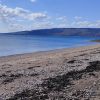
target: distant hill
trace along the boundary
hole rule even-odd
[[[23,34],[28,35],[36,35],[45,36],[52,35],[67,36],[96,36],[94,37],[99,36],[100,36],[100,28],[56,28],[52,29],[45,29],[35,30],[29,31],[15,32],[12,34],[17,34],[15,35],[20,34],[25,35]]]

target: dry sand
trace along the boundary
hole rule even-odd
[[[83,47],[67,49],[56,50],[41,52],[25,54],[8,56],[6,57],[0,57],[0,100],[100,100],[100,46],[98,43],[98,45]]]

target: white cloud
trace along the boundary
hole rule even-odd
[[[32,27],[34,27],[35,29],[39,29],[52,28],[53,27],[53,23],[48,21],[46,22],[37,22],[32,25]]]
[[[57,17],[56,20],[60,21],[65,22],[67,21],[67,17],[65,16],[59,16],[61,17]]]
[[[100,28],[100,21],[99,20],[95,21],[81,20],[83,21],[79,20],[77,21],[72,22],[72,23],[71,27],[84,28]]]
[[[88,21],[79,21],[75,23],[77,24],[76,25],[80,27],[89,27],[91,23]]]
[[[56,17],[54,16],[49,16],[48,17],[47,12],[34,12],[36,13],[29,11],[29,10],[18,7],[14,8],[11,8],[5,5],[1,5],[0,3],[0,32],[5,32],[5,31],[9,32],[16,31],[31,30],[35,29],[52,28],[58,28],[63,27],[61,28],[65,27],[64,28],[70,27],[68,28],[72,27],[81,28],[87,27],[89,28],[93,27],[100,28],[100,20],[95,21],[91,21],[87,20],[82,17],[75,16],[75,17],[71,19],[67,18],[67,16],[59,16],[61,17],[57,16]],[[4,28],[4,29],[1,28],[5,27]],[[5,28],[6,26],[6,30]]]
[[[60,16],[62,17],[58,17],[57,20],[62,20],[66,19],[66,16]]]
[[[36,0],[29,0],[32,2],[36,2]]]
[[[39,21],[46,20],[48,17],[46,13],[43,13],[39,12],[35,13],[25,9],[19,7],[13,8],[8,7],[5,5],[1,5],[0,3],[0,22],[2,22],[4,26],[5,25],[9,30],[10,31],[14,31],[14,28],[16,32],[18,28],[18,30],[23,30],[28,29],[22,26],[26,26],[27,28],[27,25],[23,25],[21,26],[22,23],[19,24],[19,22],[23,21],[21,22],[26,22],[30,21],[28,22],[32,21],[30,22]]]
[[[32,20],[41,19],[41,20],[48,17],[47,16],[45,13],[34,13],[30,11],[26,10],[22,8],[17,7],[15,8],[10,8],[5,5],[1,5],[0,3],[0,13],[1,17],[0,15],[1,19],[0,17],[1,20],[4,16],[4,18],[8,18],[11,17],[9,18],[14,17],[20,17],[28,20]]]
[[[83,18],[79,16],[75,16],[74,19],[77,20],[81,20]]]

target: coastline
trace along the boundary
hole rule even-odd
[[[61,99],[59,96],[60,95],[64,97],[63,98],[79,98],[79,100],[83,99],[81,98],[83,97],[78,97],[79,95],[73,96],[70,93],[70,88],[71,89],[72,89],[71,93],[74,94],[75,90],[80,92],[80,96],[82,91],[84,92],[83,89],[87,87],[89,91],[89,85],[93,85],[95,81],[96,82],[99,81],[99,77],[100,75],[99,74],[100,72],[90,68],[92,70],[91,72],[88,68],[89,64],[92,64],[89,62],[95,62],[99,63],[100,59],[100,53],[99,55],[100,49],[100,44],[97,44],[92,46],[87,46],[75,48],[61,49],[47,51],[43,51],[34,53],[21,54],[8,56],[0,57],[0,97],[4,99],[5,100],[10,100],[12,97],[13,99],[12,100],[16,100],[20,98],[22,98],[17,95],[19,94],[21,96],[22,91],[25,90],[24,93],[27,90],[30,94],[24,96],[28,96],[25,98],[27,98],[31,97],[34,99],[36,97],[37,99],[41,97],[46,99],[49,98],[50,100],[56,96],[56,98]],[[74,82],[74,85],[71,85],[70,76],[73,84]],[[37,91],[41,94],[35,94],[35,91]],[[58,89],[58,88],[62,90],[56,91],[55,88]],[[37,85],[39,84],[40,85],[39,90],[37,86]],[[66,91],[66,95],[64,95],[63,91]],[[39,91],[40,87],[42,92],[42,93]],[[34,93],[34,96],[32,97],[32,93]],[[78,77],[78,79],[74,79],[73,77],[77,78]],[[96,91],[98,90],[94,89],[95,92],[98,92]],[[69,91],[67,88],[69,85]],[[52,86],[53,87],[48,87],[48,86]],[[45,84],[45,88],[44,90],[44,86]],[[80,79],[79,77],[77,76],[80,76]],[[56,95],[58,94],[59,92],[59,95]],[[44,95],[44,96],[42,95],[43,93]],[[70,97],[68,95],[70,94]],[[98,97],[99,96],[95,97],[98,98]],[[74,77],[73,75],[74,72]],[[98,77],[94,77],[97,76],[98,76]],[[25,99],[28,100],[30,99]],[[70,75],[69,73],[70,71]],[[64,79],[65,77],[65,81]]]
[[[45,54],[48,55],[48,54],[52,54],[52,53],[60,53],[63,54],[63,52],[71,52],[72,53],[73,50],[74,52],[78,52],[78,51],[84,51],[85,49],[95,49],[95,48],[98,48],[100,44],[92,44],[92,45],[87,45],[87,46],[78,46],[79,47],[61,48],[61,49],[46,50],[46,51],[36,51],[36,52],[30,52],[30,53],[12,54],[12,55],[7,55],[7,56],[0,56],[0,60],[5,59],[6,60],[6,59],[13,59],[13,58],[17,58],[17,57],[20,58],[21,56],[23,59],[24,57],[32,57],[32,56],[45,55]],[[62,52],[62,53],[61,52]]]

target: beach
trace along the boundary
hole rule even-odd
[[[96,45],[89,46],[85,46],[73,48],[64,49],[60,49],[48,51],[44,51],[32,53],[21,54],[8,56],[0,57],[0,100],[100,100],[100,44],[96,44]]]

